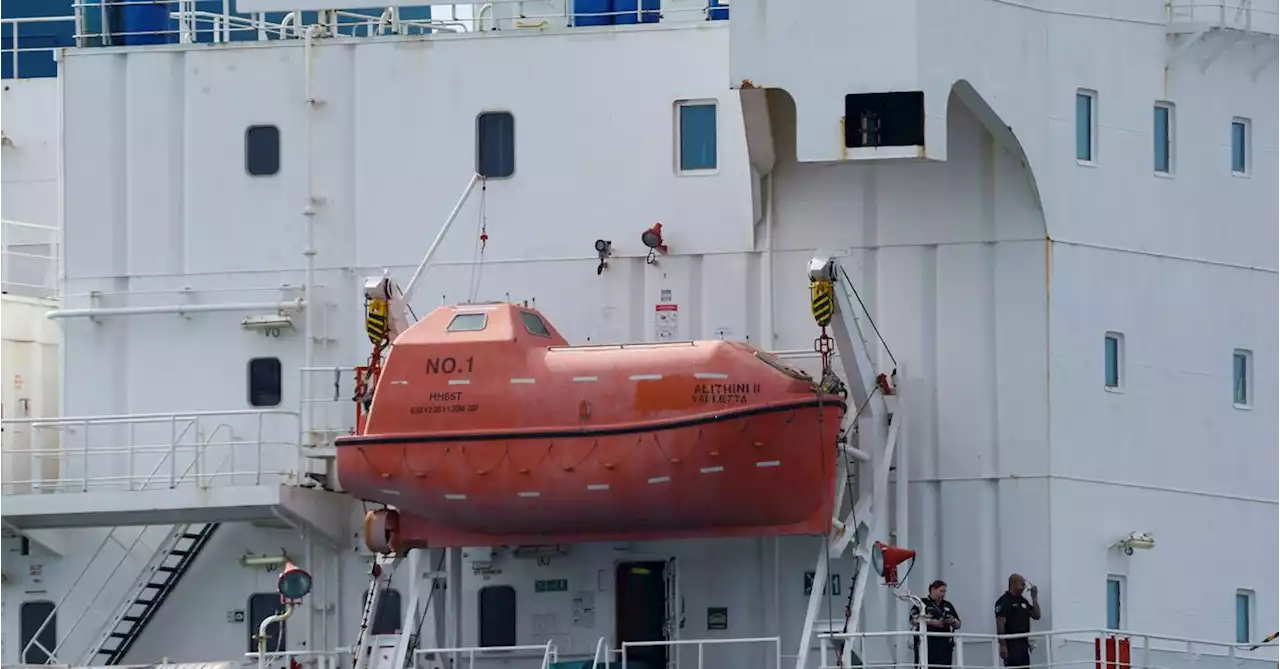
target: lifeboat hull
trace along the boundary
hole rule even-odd
[[[365,462],[386,476],[343,478],[343,484],[352,494],[389,503],[400,509],[400,528],[405,537],[420,536],[434,547],[661,538],[691,535],[746,536],[826,533],[833,511],[834,445],[844,408],[839,402],[809,402],[757,407],[662,425],[586,433],[511,434],[481,439],[404,436],[345,440],[338,454],[340,470],[352,471]]]
[[[753,536],[828,532],[833,512],[836,441],[846,406],[841,397],[822,393],[812,379],[748,345],[723,341],[569,348],[536,311],[511,305],[439,308],[396,341],[374,395],[364,434],[337,439],[339,479],[349,494],[397,508],[397,547],[492,545],[650,539],[686,536]],[[452,334],[449,324],[466,317],[470,329]]]

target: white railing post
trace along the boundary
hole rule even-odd
[[[179,439],[177,428],[177,417],[175,414],[171,420],[171,441],[168,455],[170,467],[169,488],[173,490],[176,486],[177,471],[176,466],[176,457],[177,443]]]
[[[19,78],[19,48],[18,44],[19,36],[19,25],[16,21],[11,24],[12,26],[11,47],[13,51],[12,62],[12,77],[15,79]]]
[[[89,444],[89,422],[86,418],[82,423],[83,466],[84,470],[82,473],[82,492],[87,492],[89,487],[89,473],[90,469]]]

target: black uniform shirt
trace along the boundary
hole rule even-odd
[[[1005,618],[1004,634],[1025,634],[1030,632],[1032,605],[1023,597],[1014,595],[1007,591],[996,601],[994,609],[996,618]]]
[[[955,608],[952,603],[944,599],[940,604],[930,598],[925,598],[923,602],[925,606],[925,620],[941,620],[950,617],[960,620]],[[910,611],[910,619],[911,629],[914,631],[919,629],[920,608],[914,605]],[[928,637],[931,643],[942,642],[953,643],[952,639],[944,637]],[[933,632],[944,632],[949,630],[934,629],[926,625],[926,631]],[[918,636],[915,641],[918,645]]]

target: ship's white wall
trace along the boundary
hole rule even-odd
[[[775,241],[778,289],[778,330],[782,341],[797,347],[813,337],[807,302],[790,297],[803,293],[807,277],[798,271],[816,245],[853,249],[848,268],[894,357],[902,363],[909,413],[905,442],[910,446],[912,524],[909,543],[922,553],[910,585],[921,592],[936,577],[949,581],[948,597],[966,616],[968,630],[986,631],[994,625],[982,614],[1001,588],[1003,570],[1013,567],[1042,572],[1049,567],[1048,545],[1009,540],[1030,533],[1043,539],[1048,490],[1043,480],[1016,480],[1010,474],[1046,474],[1048,464],[1046,359],[1047,321],[1044,225],[1025,171],[1016,158],[998,145],[963,102],[953,96],[948,113],[949,160],[944,163],[875,163],[824,165],[783,160],[775,172]],[[779,154],[795,156],[786,130],[778,135]],[[771,110],[784,128],[789,121],[784,104]],[[881,365],[892,366],[888,354],[881,351]]]
[[[953,124],[939,121],[943,102],[956,81],[972,87],[1013,135],[1005,142],[1024,151],[1044,210],[1046,274],[1035,287],[1047,295],[1047,347],[1032,374],[1001,379],[1000,390],[1040,407],[1038,445],[1006,452],[999,443],[1001,486],[1040,492],[995,525],[1009,553],[990,566],[1000,580],[982,584],[984,607],[999,595],[1004,575],[1018,569],[1046,588],[1047,623],[1059,628],[1097,627],[1105,622],[1105,576],[1127,575],[1126,628],[1228,639],[1234,631],[1233,600],[1238,587],[1258,591],[1256,629],[1275,627],[1276,512],[1275,311],[1277,268],[1275,2],[1252,3],[1255,33],[1217,32],[1168,60],[1189,35],[1170,37],[1162,3],[1019,3],[984,0],[928,0],[854,8],[838,2],[806,2],[806,9],[832,18],[801,34],[772,17],[783,5],[771,0],[749,0],[734,6],[732,81],[783,89],[796,100],[799,118],[797,151],[803,161],[832,161],[842,157],[837,131],[845,93],[919,89],[925,90],[929,156],[954,158]],[[1199,563],[1187,557],[1200,547],[1235,543],[1250,547],[1222,557],[1220,567],[1199,574],[1184,596],[1205,605],[1171,616],[1158,592]],[[1075,155],[1075,93],[1079,87],[1098,92],[1096,165],[1078,165]],[[1102,388],[1103,334],[1125,332],[1131,389],[1113,395]],[[1153,174],[1153,104],[1174,103],[1174,174],[1168,177]],[[1249,412],[1231,407],[1231,353],[1236,347],[1255,350],[1255,403]],[[1252,119],[1252,175],[1244,178],[1230,173],[1230,123],[1236,115]],[[1165,535],[1156,550],[1124,560],[1108,550],[1109,545],[1133,530]],[[969,522],[983,515],[979,496],[968,495],[939,514],[943,546],[952,540],[947,515]],[[876,22],[877,30],[856,40],[823,39],[855,22]],[[807,194],[813,201],[840,198],[849,188],[836,186]],[[1002,349],[1014,340],[1002,328],[988,335]],[[964,461],[979,450],[941,451]],[[981,482],[956,480],[941,484],[976,488]],[[986,614],[968,630],[992,628]],[[997,405],[999,420],[1018,409]]]
[[[0,217],[9,220],[53,226],[58,224],[58,80],[52,78],[4,80],[0,102],[4,109],[3,132],[9,142],[0,149],[4,156],[0,163],[0,186],[3,190],[0,207]]]
[[[478,298],[534,299],[574,342],[652,339],[649,305],[667,288],[681,307],[681,337],[729,336],[759,341],[766,319],[760,290],[774,290],[774,349],[808,349],[816,332],[807,308],[805,264],[816,246],[848,250],[848,265],[906,373],[916,414],[909,428],[921,481],[916,500],[945,520],[920,526],[918,543],[929,546],[912,580],[942,576],[957,582],[952,599],[972,611],[1000,581],[996,561],[1014,561],[995,533],[1022,520],[1016,509],[1047,505],[1045,489],[999,481],[996,459],[1044,470],[1044,397],[1020,390],[1019,378],[1044,378],[1045,306],[1043,225],[1026,173],[958,100],[949,109],[953,157],[948,163],[823,167],[793,163],[786,148],[775,178],[773,277],[765,276],[736,97],[723,94],[725,31],[715,27],[490,40],[516,58],[556,70],[592,47],[610,64],[588,91],[572,80],[544,80],[536,87],[472,54],[474,39],[326,46],[316,50],[316,92],[326,103],[313,119],[313,130],[316,141],[320,283],[329,302],[320,359],[325,364],[350,364],[364,353],[355,278],[384,263],[406,277],[473,166],[473,118],[481,109],[510,108],[517,126],[517,176],[490,182],[485,195],[490,239]],[[69,238],[68,262],[73,294],[111,285],[104,277],[124,273],[133,292],[191,284],[201,302],[249,300],[249,293],[208,289],[263,286],[300,281],[302,171],[300,49],[295,45],[199,52],[133,51],[125,58],[77,57],[65,70],[69,90],[99,96],[125,76],[136,95],[161,101],[149,110],[133,105],[80,118],[71,151],[125,164],[110,183],[70,167],[68,189],[92,191],[105,200],[108,224]],[[125,383],[111,398],[113,412],[241,407],[245,359],[254,355],[280,355],[289,369],[300,364],[299,334],[270,339],[238,330],[234,315],[153,316],[67,324],[79,370],[107,357]],[[671,103],[679,98],[721,99],[721,170],[716,176],[691,178],[673,175]],[[468,203],[417,301],[419,309],[468,297],[478,204]],[[244,177],[241,138],[245,124],[278,122],[285,142],[283,172],[270,180]],[[660,219],[674,255],[651,267],[635,256],[639,230]],[[207,89],[258,102],[220,115],[202,101]],[[618,254],[597,278],[589,245],[598,237],[612,239]],[[121,129],[142,125],[176,139],[167,143],[120,142]],[[422,124],[460,128],[457,133],[420,140],[413,133]],[[113,295],[111,304],[165,303],[177,297]],[[794,636],[803,609],[786,608],[784,632]],[[74,412],[94,411],[101,394],[83,393]],[[644,64],[657,58],[666,77],[643,80]],[[798,580],[816,556],[802,555],[789,578]],[[613,156],[622,137],[632,137],[623,165]],[[449,68],[454,57],[476,73],[463,79]],[[194,379],[175,394],[172,368]],[[296,400],[292,376],[286,375],[286,407]],[[157,195],[148,178],[178,187]],[[1029,556],[1047,570],[1047,553]],[[115,253],[92,252],[115,243]]]
[[[5,419],[57,417],[59,408],[59,385],[58,348],[60,334],[55,324],[43,316],[57,305],[51,301],[5,295],[0,300],[0,328],[3,332],[0,366],[3,370],[3,379],[0,383]],[[3,432],[3,478],[7,492],[30,491],[30,480],[57,476],[59,464],[57,457],[36,457],[32,451],[38,448],[57,450],[60,436],[47,430],[36,436],[28,423],[8,424]]]
[[[480,110],[506,108],[516,116],[517,175],[490,183],[485,195],[490,239],[478,299],[535,299],[572,342],[652,338],[651,304],[667,288],[681,305],[681,336],[748,337],[772,349],[808,348],[814,336],[802,267],[815,246],[850,248],[849,269],[903,367],[911,397],[913,544],[923,552],[912,587],[943,577],[972,632],[990,630],[989,608],[1009,571],[1022,570],[1043,587],[1049,627],[1101,626],[1105,574],[1127,574],[1131,625],[1157,632],[1229,638],[1234,589],[1252,586],[1259,594],[1255,629],[1274,627],[1275,576],[1249,571],[1274,555],[1275,479],[1246,479],[1255,492],[1240,491],[1241,462],[1219,454],[1231,446],[1262,476],[1275,469],[1274,450],[1275,431],[1273,363],[1275,317],[1248,316],[1275,298],[1275,202],[1260,202],[1275,175],[1273,84],[1248,84],[1233,51],[1199,79],[1170,75],[1178,98],[1151,89],[1162,66],[1145,51],[1123,62],[1146,73],[1141,85],[1044,78],[1035,85],[1052,109],[1013,129],[1026,145],[1039,141],[1056,166],[1029,176],[1010,146],[993,141],[966,105],[947,98],[947,163],[824,166],[783,160],[774,175],[774,272],[766,272],[736,96],[726,91],[727,34],[712,27],[329,45],[316,48],[316,95],[326,103],[313,117],[318,267],[322,312],[318,364],[353,364],[365,354],[357,294],[358,278],[385,265],[405,280],[474,166],[474,117]],[[304,183],[302,47],[276,45],[73,54],[68,60],[68,292],[107,291],[103,306],[277,299],[280,284],[302,283]],[[245,408],[244,364],[255,355],[279,355],[288,371],[301,364],[301,332],[272,339],[240,329],[241,314],[118,318],[67,323],[69,414]],[[672,101],[690,97],[720,99],[721,171],[716,176],[689,178],[672,174]],[[465,208],[414,306],[467,299],[478,219],[475,198]],[[1171,181],[1149,175],[1152,95],[1178,103],[1178,174]],[[243,173],[243,131],[249,123],[276,123],[285,144],[281,175],[252,180]],[[1100,166],[1075,165],[1072,114],[1076,86],[1101,90]],[[1130,382],[1147,377],[1153,390],[1113,396],[1100,389],[1103,331],[1125,331]],[[1230,349],[1254,348],[1258,398],[1253,412],[1209,408],[1229,388]],[[1231,114],[1254,117],[1255,178],[1228,180],[1225,142]],[[1206,575],[1188,542],[1225,543],[1261,526],[1255,550]],[[1222,603],[1202,617],[1168,617],[1168,588],[1195,572],[1199,599]],[[638,232],[659,219],[674,254],[653,268],[639,259]],[[1155,531],[1159,547],[1124,560],[1106,546],[1129,531]],[[1215,260],[1272,267],[1268,274],[1152,255],[1202,249]],[[1240,202],[1240,233],[1227,231],[1198,202]],[[1136,483],[1264,498],[1196,503],[1202,496],[1143,490]],[[241,600],[261,584],[222,574],[208,578]],[[599,278],[590,244],[612,238],[617,255]],[[1094,44],[1096,35],[1046,45],[1067,72],[1080,39]],[[1187,438],[1189,415],[1219,460],[1209,466]],[[773,285],[774,336],[765,336],[762,291]],[[285,371],[285,409],[299,400],[295,377]],[[1128,487],[1075,481],[1066,477],[1118,480]],[[1084,245],[1139,246],[1147,255]],[[1247,111],[1214,110],[1233,98]],[[1088,462],[1114,463],[1099,475]],[[1203,136],[1186,122],[1204,118]],[[268,535],[234,540],[254,546]]]
[[[1243,38],[1203,71],[1200,66],[1222,43],[1212,40],[1194,47],[1166,73],[1163,60],[1169,51],[1161,28],[1117,23],[1107,30],[1125,36],[1098,43],[1099,21],[1053,20],[1053,39],[1100,48],[1051,50],[1045,75],[1053,84],[1045,169],[1037,171],[1053,239],[1050,342],[1052,495],[1050,511],[1054,616],[1058,627],[1098,626],[1105,622],[1105,575],[1125,576],[1125,628],[1225,639],[1234,635],[1236,589],[1257,591],[1253,628],[1262,636],[1277,625],[1277,481],[1276,313],[1277,289],[1277,80],[1274,63],[1259,71],[1276,47]],[[1098,91],[1098,152],[1094,168],[1075,164],[1074,92],[1078,86]],[[1174,174],[1170,179],[1153,174],[1153,103],[1174,102]],[[1251,411],[1232,407],[1232,351],[1238,347],[1254,351],[1254,401]],[[1252,174],[1245,179],[1230,173],[1230,123],[1234,116],[1252,118]],[[1103,335],[1109,331],[1124,334],[1124,392],[1103,389]],[[1154,532],[1158,547],[1129,557],[1107,547],[1131,532]],[[1159,603],[1170,582],[1181,582],[1179,596],[1198,604],[1173,610]],[[1187,556],[1234,544],[1250,548],[1221,552],[1213,567]]]

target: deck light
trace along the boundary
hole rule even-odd
[[[916,554],[914,550],[888,545],[878,541],[873,544],[871,555],[871,561],[872,569],[883,578],[887,585],[898,585],[897,567],[906,560],[910,559],[914,560]]]
[[[312,577],[308,572],[289,562],[279,577],[277,585],[278,592],[284,600],[299,600],[307,596],[312,588]]]

